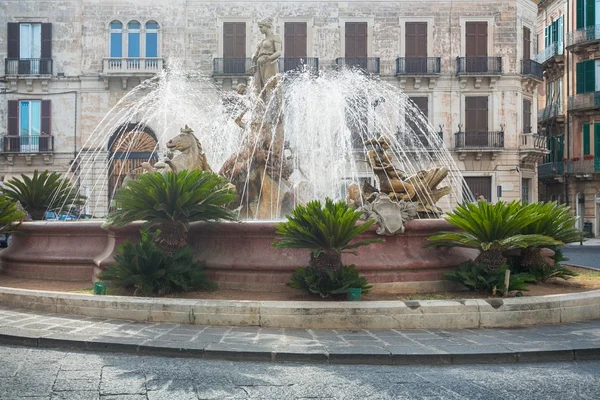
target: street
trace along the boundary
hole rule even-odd
[[[444,366],[380,366],[238,362],[181,358],[171,358],[108,353],[98,353],[5,346],[0,347],[0,398],[4,400],[25,398],[82,400],[95,399],[127,400],[156,399],[309,399],[500,399],[598,399],[600,395],[600,361],[529,364]]]
[[[587,244],[582,246],[578,244],[571,244],[562,247],[564,256],[570,260],[567,261],[563,261],[562,264],[584,266],[596,269],[600,269],[600,244],[597,239],[594,239],[594,244]]]

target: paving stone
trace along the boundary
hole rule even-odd
[[[71,391],[69,392],[58,392],[52,393],[51,400],[100,400],[100,397],[97,391],[96,392],[86,391]]]
[[[95,391],[97,394],[99,387],[100,379],[99,377],[96,379],[57,379],[54,384],[53,389],[55,392],[64,391]]]

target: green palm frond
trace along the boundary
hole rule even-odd
[[[549,236],[561,242],[566,243],[579,242],[581,239],[581,232],[574,226],[577,219],[568,205],[559,205],[555,202],[547,202],[549,203],[540,202],[533,205],[535,212],[542,215],[542,218],[524,227],[521,232],[523,234],[537,234]]]
[[[335,203],[330,199],[326,199],[324,207],[319,200],[309,202],[305,206],[299,205],[287,217],[288,221],[280,223],[277,228],[277,233],[283,237],[276,240],[273,245],[279,248],[303,248],[310,249],[315,257],[321,252],[333,251],[339,253],[384,240],[378,239],[368,240],[350,243],[356,237],[367,230],[375,221],[371,220],[357,226],[362,213],[351,208],[343,201]]]
[[[10,232],[12,227],[13,223],[20,220],[25,214],[25,213],[19,210],[16,203],[3,194],[0,194],[0,232]]]
[[[45,171],[41,173],[37,170],[35,170],[32,177],[23,174],[20,178],[14,178],[5,183],[4,193],[14,201],[19,201],[23,208],[31,215],[32,219],[37,220],[43,219],[44,213],[49,210],[58,212],[67,211],[84,203],[85,197],[80,195],[69,181],[56,172]]]
[[[191,171],[184,170],[179,172],[170,172],[164,175],[160,173],[153,173],[143,174],[123,188],[118,191],[114,198],[115,202],[118,206],[117,210],[110,213],[107,218],[107,225],[122,226],[132,222],[141,220],[146,221],[145,227],[152,227],[163,224],[180,225],[185,231],[191,222],[200,221],[234,220],[235,216],[233,212],[224,207],[235,200],[235,195],[228,189],[226,180],[218,175],[197,170]]]

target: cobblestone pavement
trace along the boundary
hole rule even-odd
[[[140,323],[118,320],[50,314],[4,309],[0,308],[0,344],[19,344],[36,347],[66,347],[96,351],[101,350],[147,354],[161,354],[202,358],[267,361],[290,361],[324,363],[405,364],[513,363],[518,362],[583,360],[600,359],[600,320],[569,324],[503,329],[419,330],[327,330],[183,325],[168,323]]]
[[[566,399],[598,399],[600,392],[600,361],[511,365],[423,366],[386,366],[240,362],[85,352],[0,346],[0,399],[89,400],[97,399],[132,400],[250,399],[426,399],[430,400],[463,399],[500,399],[539,400]]]

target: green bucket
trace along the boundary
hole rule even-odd
[[[98,281],[94,283],[94,294],[97,295],[105,295],[106,293],[106,284],[107,283]]]
[[[361,295],[361,288],[349,288],[347,294],[347,300],[352,301],[360,301]]]

